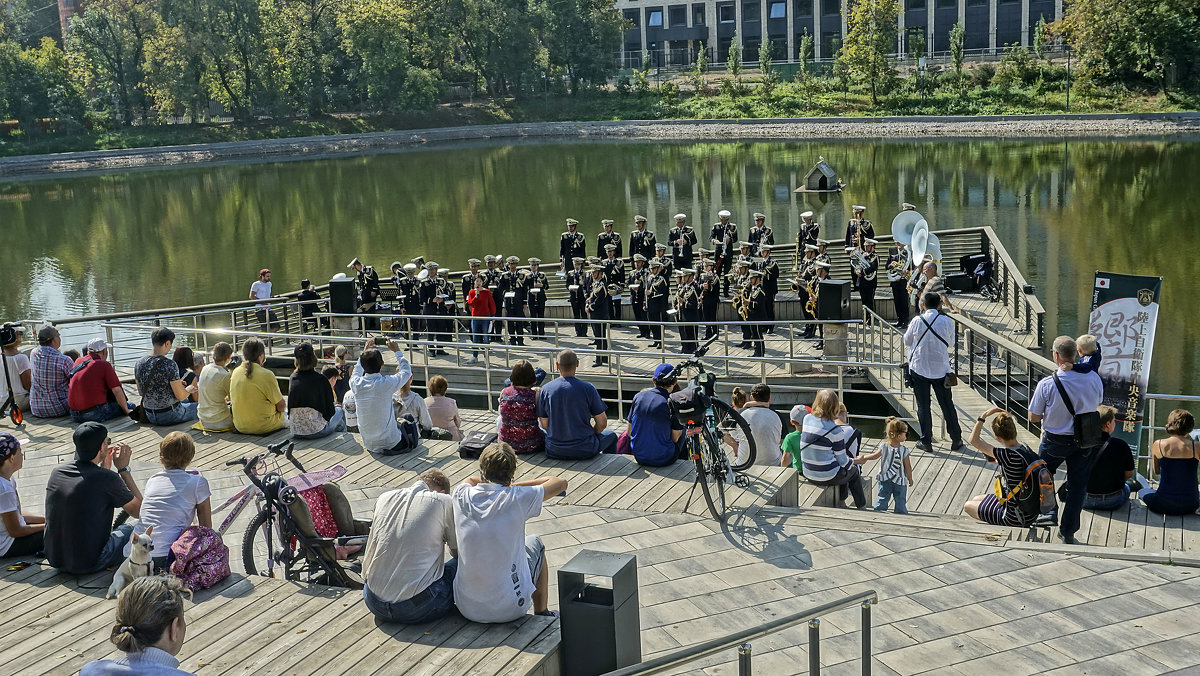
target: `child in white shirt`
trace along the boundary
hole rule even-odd
[[[908,427],[906,423],[894,417],[889,417],[886,422],[886,439],[882,441],[875,452],[858,456],[854,461],[861,465],[870,460],[881,459],[879,472],[876,477],[877,487],[877,498],[873,507],[874,511],[887,511],[890,497],[895,499],[894,513],[901,514],[908,514],[906,502],[908,488],[913,485],[910,449],[903,444],[907,439]]]

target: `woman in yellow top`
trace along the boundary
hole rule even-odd
[[[243,363],[234,370],[230,380],[230,397],[234,426],[239,433],[262,435],[281,429],[286,423],[285,415],[286,401],[280,390],[274,373],[262,366],[266,358],[265,347],[261,340],[250,337],[243,345]]]

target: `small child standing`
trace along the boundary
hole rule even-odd
[[[881,459],[879,472],[876,479],[878,485],[877,498],[873,507],[874,511],[887,511],[890,497],[895,499],[894,513],[901,514],[908,514],[906,502],[908,488],[913,485],[910,449],[903,444],[907,439],[908,427],[905,422],[894,417],[889,417],[886,422],[886,439],[882,441],[875,452],[862,455],[855,459],[856,463],[861,465],[870,460]]]
[[[808,412],[807,407],[801,404],[797,404],[790,410],[789,419],[794,430],[784,437],[781,445],[782,455],[781,465],[785,467],[789,465],[793,466],[802,477],[803,475],[803,464],[801,458],[801,452],[804,445],[802,441],[803,421]]]
[[[343,403],[344,398],[349,389],[349,382],[351,375],[353,365],[347,361],[348,349],[342,345],[337,345],[334,352],[335,360],[334,365],[338,371],[339,375],[339,379],[334,383],[334,391],[336,402],[340,404]]]
[[[1091,334],[1083,334],[1076,339],[1077,348],[1080,356],[1080,360],[1073,365],[1072,370],[1076,372],[1085,373],[1094,372],[1098,371],[1102,357],[1101,351],[1095,336]]]

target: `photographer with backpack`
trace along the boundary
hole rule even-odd
[[[1055,506],[1052,478],[1043,460],[1027,446],[1017,440],[1017,428],[1012,416],[999,407],[992,407],[976,420],[969,443],[985,455],[1001,469],[993,492],[972,497],[964,505],[964,511],[973,518],[993,525],[1025,527],[1033,523],[1041,514],[1052,512]],[[986,419],[996,414],[991,426],[993,435],[1001,445],[993,447],[981,441],[981,431]]]

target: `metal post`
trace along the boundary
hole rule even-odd
[[[483,350],[484,354],[484,363],[485,387],[487,391],[488,409],[489,413],[493,411],[493,405],[491,379],[490,356],[490,342],[485,342]]]
[[[621,364],[621,352],[617,351],[615,355],[616,359],[617,400],[618,406],[618,419],[624,419],[623,406],[623,385],[622,376],[623,370]]]
[[[818,676],[820,673],[820,619],[811,619],[808,624],[809,629],[808,646],[809,670],[810,676]]]
[[[861,650],[862,672],[863,676],[870,676],[872,668],[872,649],[871,642],[872,622],[871,609],[872,603],[869,599],[863,601],[861,605],[862,629],[861,642],[862,652]]]
[[[751,644],[747,643],[742,643],[738,648],[738,672],[739,676],[752,676],[752,653]]]

